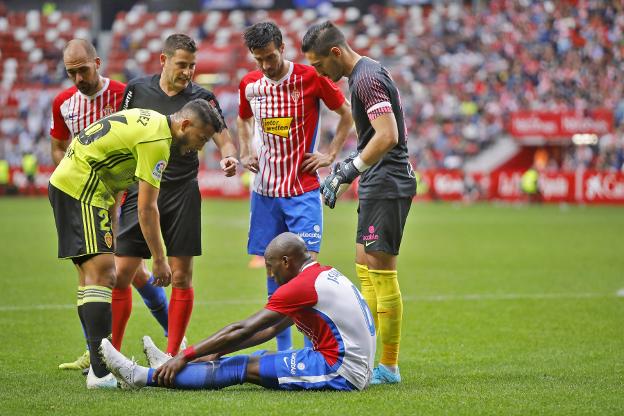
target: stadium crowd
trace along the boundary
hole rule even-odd
[[[416,169],[461,168],[467,159],[478,154],[505,134],[510,113],[519,110],[585,110],[606,107],[614,112],[615,132],[600,137],[596,146],[567,146],[553,168],[572,170],[581,167],[620,171],[624,168],[624,74],[620,69],[624,63],[624,11],[621,3],[589,0],[565,1],[497,0],[477,9],[459,4],[403,7],[373,6],[365,15],[356,9],[283,10],[278,16],[287,26],[287,57],[305,62],[299,52],[300,40],[308,22],[324,15],[342,23],[355,48],[384,63],[390,70],[401,92],[410,140],[410,152]],[[30,35],[69,19],[63,14],[34,11],[19,19],[0,7],[0,36],[2,40],[2,81],[0,85],[0,158],[19,166],[23,152],[35,152],[40,164],[50,164],[48,135],[51,101],[57,90],[67,86],[59,57],[63,31],[37,38]],[[127,57],[120,72],[103,70],[106,75],[123,80],[152,71],[163,38],[179,27],[180,18],[190,23],[200,21],[188,13],[148,12],[143,5],[118,17],[112,32],[126,26],[125,20],[139,18],[139,23],[160,33],[157,37],[144,36],[142,47],[132,36],[116,36],[110,51]],[[242,40],[238,34],[247,25],[276,15],[261,11],[230,13],[212,11],[201,13],[200,23],[186,32],[206,43],[224,42],[225,47],[241,48]],[[230,69],[213,88],[220,100],[229,126],[235,129],[237,76],[254,63],[239,60],[239,66],[224,63]],[[25,62],[12,56],[5,46],[12,40],[27,52]],[[322,123],[322,138],[329,139],[336,120],[328,113]],[[209,151],[203,157],[207,166],[215,166],[219,159]],[[345,147],[345,152],[352,150],[355,145],[354,136]],[[85,37],[90,32],[82,25],[79,29]],[[21,22],[25,27],[12,27],[13,22]],[[208,23],[217,22],[218,31]],[[68,28],[66,37],[75,37]],[[37,19],[46,23],[37,26]],[[159,26],[161,20],[168,30]]]

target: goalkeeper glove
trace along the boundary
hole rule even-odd
[[[354,160],[351,156],[344,161],[334,165],[332,172],[323,182],[320,189],[326,205],[333,209],[337,199],[361,173],[354,165]]]

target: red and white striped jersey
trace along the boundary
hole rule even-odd
[[[318,145],[320,118],[320,99],[331,111],[339,108],[345,101],[344,95],[332,81],[318,75],[313,67],[286,61],[289,66],[289,71],[280,81],[274,81],[264,76],[261,71],[253,71],[244,77],[239,86],[239,115],[243,120],[254,116],[255,128],[253,141],[258,147],[259,171],[254,180],[253,190],[260,194],[271,197],[289,197],[299,195],[319,187],[318,175],[301,172],[304,154],[314,152]]]
[[[50,129],[50,134],[54,139],[61,140],[70,140],[83,129],[92,123],[119,110],[121,107],[125,84],[117,81],[102,77],[103,85],[102,89],[92,96],[87,96],[82,93],[74,86],[60,92],[55,98],[52,105],[52,117]]]

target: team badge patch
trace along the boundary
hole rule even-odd
[[[107,116],[113,114],[115,112],[113,108],[110,104],[108,104],[104,107],[103,111],[106,117]]]
[[[104,235],[104,239],[106,244],[108,248],[111,248],[113,243],[113,238],[111,233],[109,232],[108,232]]]
[[[168,163],[164,160],[160,160],[155,166],[152,172],[152,174],[153,178],[159,181],[162,179],[162,176],[167,164]]]
[[[266,118],[262,119],[262,124],[263,132],[275,135],[286,138],[288,137],[293,117],[277,117],[275,118]]]
[[[291,93],[291,97],[294,102],[297,103],[301,96],[301,95],[298,89],[295,88]]]

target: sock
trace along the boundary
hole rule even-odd
[[[146,284],[141,287],[135,287],[141,296],[146,306],[147,306],[151,313],[164,330],[165,337],[168,337],[168,307],[166,294],[164,287],[153,286],[154,278],[152,274]]]
[[[87,350],[89,349],[88,339],[83,313],[84,286],[78,286],[77,295],[77,310],[84,336]]]
[[[108,337],[111,333],[111,305],[112,291],[109,287],[90,285],[85,286],[83,302],[83,312],[88,340],[91,366],[96,377],[103,377],[109,373],[99,355],[98,350],[102,339]]]
[[[388,367],[397,366],[401,334],[401,327],[403,307],[401,295],[396,270],[369,270],[369,276],[374,285],[377,296],[377,312],[380,326],[379,329],[382,345],[382,351],[380,359],[380,363]]]
[[[367,266],[356,263],[356,274],[359,279],[361,283],[361,292],[364,299],[367,303],[371,312],[374,322],[376,331],[379,327],[379,325],[377,310],[377,297],[374,284],[369,276],[369,270]]]
[[[112,311],[112,345],[119,351],[121,351],[121,346],[126,326],[132,311],[132,289],[129,285],[129,287],[122,289],[113,288],[112,293],[112,301],[111,305]]]
[[[174,389],[218,389],[229,386],[243,383],[246,375],[249,356],[245,355],[240,355],[221,359],[215,361],[195,363],[189,363],[175,376],[174,385]],[[148,374],[147,383],[148,386],[155,386],[158,384],[152,379],[155,369],[150,369]]]
[[[178,352],[180,344],[183,338],[190,319],[193,307],[194,295],[194,291],[191,286],[190,288],[172,288],[169,310],[168,324],[168,344],[166,352],[175,356]]]
[[[278,351],[283,351],[291,349],[292,345],[291,328],[289,327],[280,333],[276,335],[277,347]],[[272,297],[271,296],[277,289],[279,287],[277,283],[273,278],[268,276],[267,279],[267,288],[268,298]]]

